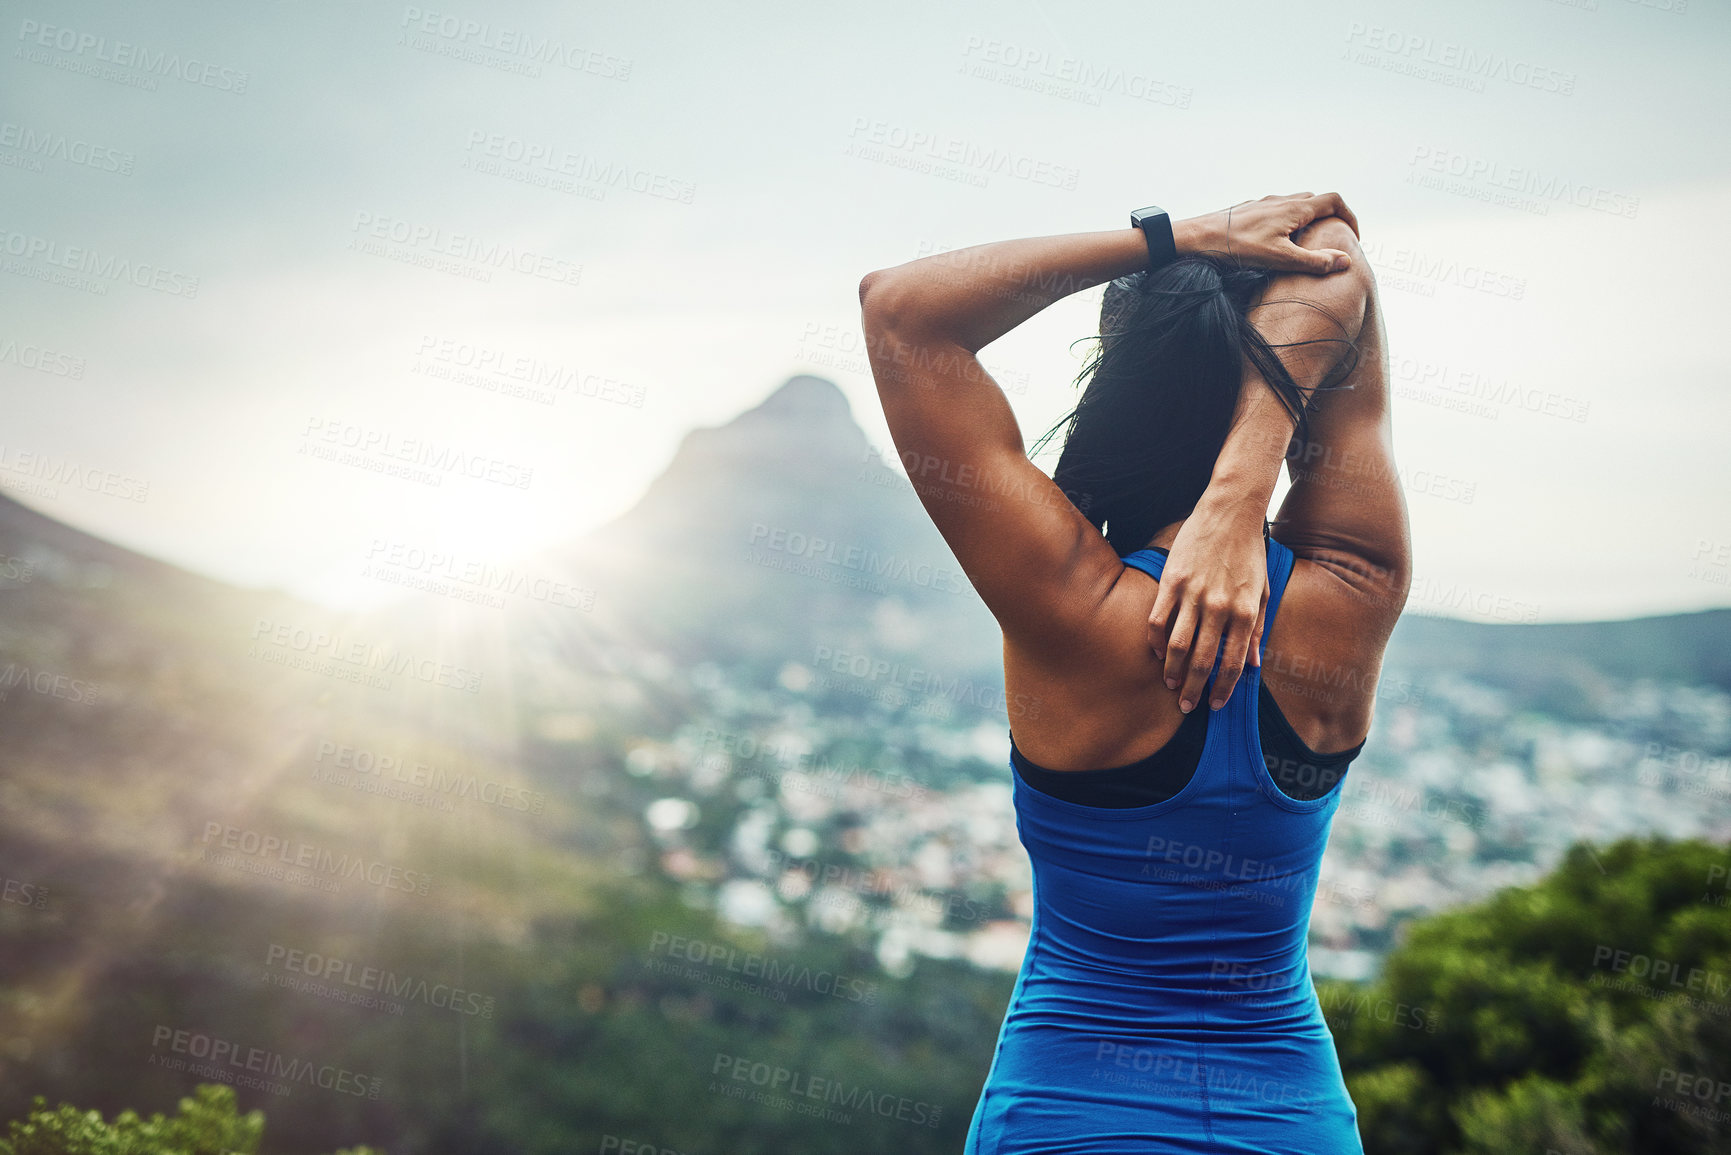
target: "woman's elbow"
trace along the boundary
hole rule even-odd
[[[859,297],[862,313],[862,324],[869,331],[883,331],[894,328],[903,311],[904,296],[893,269],[880,269],[867,273],[859,283]]]
[[[862,277],[858,286],[859,301],[863,309],[866,305],[874,290],[881,281],[884,271],[880,269],[869,272]]]

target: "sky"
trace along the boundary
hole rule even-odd
[[[1731,605],[1731,356],[1720,336],[1731,199],[1731,8],[1698,0],[1502,0],[1491,2],[877,5],[264,2],[235,6],[20,1],[7,7],[0,101],[0,491],[86,530],[221,579],[361,608],[398,592],[366,576],[368,561],[409,548],[498,561],[572,539],[629,508],[693,428],[724,423],[798,372],[834,379],[872,443],[895,456],[860,346],[856,286],[862,274],[937,250],[1022,236],[1126,227],[1130,210],[1154,202],[1181,219],[1269,193],[1340,191],[1357,213],[1390,333],[1396,448],[1412,518],[1417,575],[1408,611],[1508,622],[1615,618]],[[1030,443],[1074,403],[1080,345],[1097,316],[1098,290],[1064,299],[982,352]]]

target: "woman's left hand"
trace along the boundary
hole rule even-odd
[[[1181,253],[1209,251],[1224,253],[1248,266],[1273,270],[1321,275],[1350,268],[1351,256],[1337,249],[1305,249],[1290,238],[1321,217],[1338,216],[1358,234],[1356,217],[1337,192],[1317,195],[1306,192],[1287,195],[1272,195],[1235,205],[1230,209],[1178,222],[1173,233]]]
[[[1149,618],[1149,641],[1156,655],[1164,660],[1167,686],[1180,690],[1180,707],[1186,714],[1200,701],[1218,651],[1221,667],[1215,678],[1209,706],[1217,710],[1229,700],[1246,664],[1260,666],[1260,640],[1269,590],[1262,518],[1267,508],[1239,502],[1220,509],[1206,494],[1178,531],[1159,581],[1157,597]]]

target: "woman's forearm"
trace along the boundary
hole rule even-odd
[[[1147,268],[1146,241],[1140,229],[1132,228],[1004,241],[935,255],[868,274],[859,284],[867,335],[894,332],[907,341],[948,340],[974,353],[1060,298]],[[1357,231],[1355,219],[1338,194],[1271,196],[1173,224],[1175,248],[1180,255],[1219,250],[1252,267],[1320,274],[1347,269],[1352,259],[1337,248],[1308,251],[1292,243],[1291,235],[1321,217],[1339,216]]]
[[[1288,410],[1260,375],[1248,366],[1228,436],[1216,460],[1211,479],[1201,503],[1218,516],[1235,511],[1260,523],[1266,516],[1296,425]]]
[[[1063,297],[1148,268],[1148,248],[1141,229],[1131,228],[1001,241],[938,254],[868,274],[859,287],[867,328],[893,329],[905,336],[948,339],[974,353]],[[1217,246],[1215,214],[1174,223],[1174,239],[1180,255]]]
[[[1355,277],[1335,278],[1289,277],[1271,287],[1254,323],[1259,333],[1277,347],[1277,353],[1307,407],[1317,390],[1341,362],[1342,348],[1354,342],[1362,325],[1363,302],[1353,308]],[[1246,358],[1241,391],[1228,437],[1216,462],[1207,495],[1210,511],[1254,506],[1258,519],[1265,516],[1295,431],[1295,419],[1255,365]]]

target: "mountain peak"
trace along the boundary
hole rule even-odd
[[[804,374],[790,377],[753,408],[744,411],[722,425],[693,428],[684,435],[667,467],[652,481],[638,502],[619,517],[586,535],[591,545],[607,542],[616,545],[628,537],[650,542],[653,551],[678,548],[716,533],[724,535],[730,549],[757,522],[793,525],[812,523],[826,503],[858,507],[859,472],[871,455],[868,439],[853,418],[847,398],[833,380]],[[866,491],[880,497],[893,492],[880,487]]]
[[[835,383],[825,378],[804,374],[791,377],[754,408],[741,414],[739,419],[748,419],[757,416],[772,417],[778,420],[793,419],[806,422],[837,422],[853,425],[851,407],[845,395]]]

